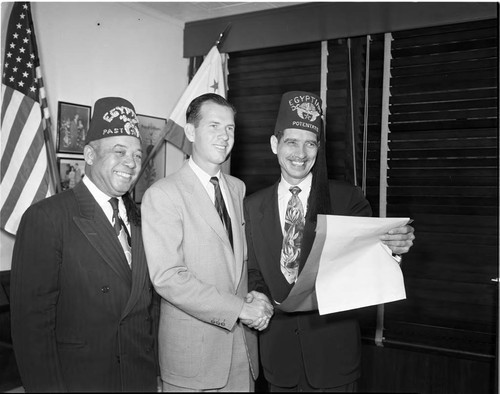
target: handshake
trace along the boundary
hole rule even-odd
[[[261,331],[268,327],[270,319],[274,313],[274,309],[267,296],[262,293],[254,291],[252,291],[246,295],[243,307],[239,317],[241,322],[249,327]]]

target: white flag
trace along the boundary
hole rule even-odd
[[[213,46],[205,58],[202,64],[177,103],[168,120],[166,126],[167,130],[165,136],[165,140],[167,140],[187,154],[191,156],[191,142],[186,139],[184,132],[184,127],[186,123],[186,111],[188,106],[193,99],[205,93],[216,93],[226,98],[226,90],[222,59],[217,46]]]

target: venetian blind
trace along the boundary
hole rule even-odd
[[[498,314],[497,283],[490,281],[498,276],[498,121],[497,83],[498,69],[498,28],[496,19],[393,33],[391,71],[387,216],[409,216],[415,220],[417,241],[405,259],[403,267],[408,300],[386,305],[384,336],[388,342],[492,356],[495,352],[496,323]]]

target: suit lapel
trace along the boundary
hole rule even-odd
[[[235,278],[235,260],[233,251],[225,228],[220,218],[214,205],[200,181],[187,162],[186,162],[180,171],[182,182],[183,183],[179,186],[183,188],[185,198],[189,207],[199,210],[200,215],[203,219],[219,237],[224,247],[228,249],[230,257],[231,255],[233,260],[228,262],[228,268],[232,278]],[[231,200],[231,208],[227,207],[230,215],[234,212],[234,206]],[[234,240],[234,229],[233,231],[233,242]],[[235,194],[233,190],[231,194]],[[232,213],[229,209],[233,209]]]
[[[259,216],[258,220],[253,228],[258,228],[260,231],[259,240],[253,243],[257,245],[262,245],[262,250],[256,251],[266,263],[266,269],[270,279],[268,285],[275,300],[279,302],[285,299],[293,286],[287,282],[281,271],[280,264],[281,252],[283,240],[283,234],[279,217],[278,198],[277,189],[278,191],[278,182],[273,187],[269,188],[267,194],[262,195],[260,205],[258,208]]]
[[[262,199],[262,203],[259,210],[260,214],[258,227],[261,228],[262,244],[266,245],[268,255],[270,256],[271,261],[280,261],[281,251],[283,240],[283,235],[279,216],[278,199],[277,191],[278,183],[277,183],[270,189],[270,195]]]
[[[233,251],[235,258],[235,264],[230,267],[233,275],[234,284],[237,287],[242,274],[243,264],[243,245],[244,241],[242,237],[242,229],[240,223],[241,212],[241,203],[237,199],[238,193],[234,184],[229,182],[228,178],[223,175],[228,192],[227,201],[225,201],[229,215],[232,219]]]
[[[147,265],[143,246],[141,228],[131,223],[132,254],[132,287],[130,296],[126,306],[122,314],[122,317],[126,316],[133,308],[140,296],[147,276]]]
[[[84,184],[81,181],[73,190],[80,209],[80,216],[75,216],[73,220],[91,244],[116,274],[123,279],[126,283],[131,284],[131,272],[120,244],[112,226],[102,210]]]
[[[182,169],[183,174],[182,178],[184,181],[184,188],[187,193],[185,195],[190,205],[189,206],[197,209],[201,212],[201,216],[220,238],[224,246],[232,250],[227,233],[214,205],[203,186],[196,175],[192,170],[187,162]]]

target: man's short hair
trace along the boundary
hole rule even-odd
[[[233,115],[236,115],[236,110],[234,106],[230,103],[223,97],[217,94],[212,93],[208,93],[197,97],[191,101],[187,109],[186,114],[186,123],[190,123],[197,127],[201,118],[201,109],[202,105],[206,102],[212,102],[219,105],[226,107],[232,110]]]

